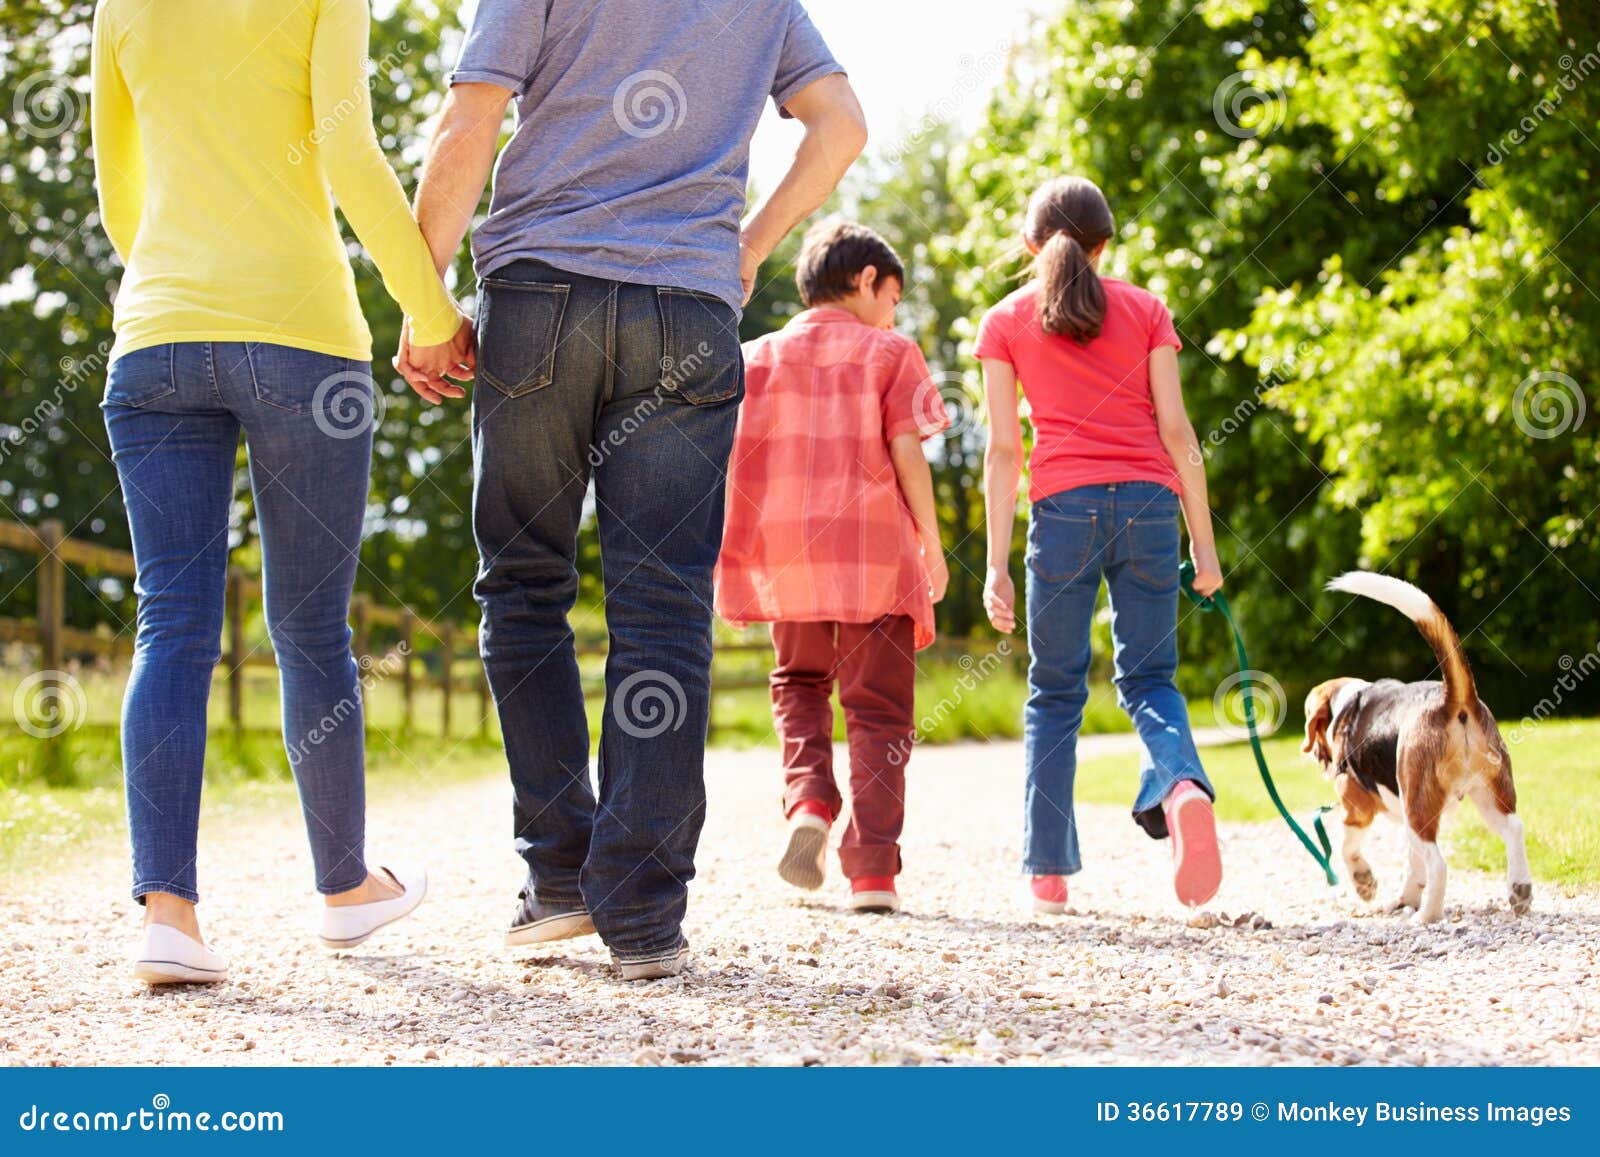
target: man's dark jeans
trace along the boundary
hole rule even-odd
[[[481,561],[474,593],[483,611],[482,654],[500,718],[514,791],[515,838],[540,902],[560,906],[587,906],[603,939],[621,961],[649,958],[678,945],[705,805],[703,762],[709,712],[713,570],[722,538],[726,469],[744,382],[737,313],[722,300],[689,291],[593,279],[524,260],[498,270],[480,285],[478,385],[473,405],[474,525]],[[569,614],[577,596],[576,541],[592,476],[600,540],[609,644],[596,799],[588,780],[589,736]]]

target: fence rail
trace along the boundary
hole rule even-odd
[[[384,606],[363,593],[354,596],[351,607],[352,647],[364,670],[382,670],[400,680],[405,719],[412,720],[417,690],[427,681],[440,691],[441,734],[452,735],[455,698],[464,693],[475,694],[479,713],[477,734],[487,736],[492,708],[488,683],[480,665],[469,679],[455,675],[456,659],[476,652],[476,630],[418,614],[413,608]],[[71,628],[65,624],[65,580],[68,566],[129,579],[137,573],[132,553],[67,537],[59,520],[43,521],[36,527],[0,520],[0,548],[39,558],[35,620],[0,617],[0,642],[34,643],[39,649],[38,669],[45,674],[61,671],[68,655],[131,656],[135,644],[127,631],[115,634]],[[245,623],[263,593],[260,581],[239,568],[230,568],[227,579],[224,635],[226,642],[219,664],[228,674],[228,718],[235,729],[245,729],[244,675],[249,668],[276,668],[272,649],[248,643]],[[419,658],[415,646],[419,633],[435,637],[434,672],[418,671]],[[765,677],[714,677],[714,690],[731,690],[766,686]],[[770,644],[755,642],[719,645],[718,654],[770,653]],[[371,651],[374,627],[398,632],[396,643],[380,655]],[[601,643],[579,643],[577,653],[580,658],[603,657],[608,649]],[[586,681],[584,692],[589,699],[603,695],[603,686]]]

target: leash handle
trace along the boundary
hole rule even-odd
[[[1254,703],[1254,690],[1250,664],[1242,636],[1238,628],[1225,595],[1219,591],[1210,596],[1201,596],[1194,588],[1195,568],[1192,561],[1185,559],[1180,568],[1180,586],[1189,600],[1203,612],[1219,611],[1230,628],[1235,643],[1241,679],[1240,685],[1248,736],[1259,772],[1268,794],[1280,815],[1309,853],[1322,869],[1329,885],[1336,886],[1339,880],[1332,866],[1332,847],[1322,818],[1331,808],[1324,806],[1316,814],[1312,825],[1318,836],[1315,844],[1292,816],[1281,798],[1271,775],[1259,739]]]

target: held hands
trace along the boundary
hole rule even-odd
[[[393,360],[393,366],[417,394],[430,404],[438,405],[446,398],[458,399],[465,396],[465,390],[453,381],[471,381],[474,376],[476,360],[475,333],[471,319],[463,317],[452,341],[430,346],[412,346],[411,341],[411,327],[409,317],[403,327],[399,351]]]
[[[991,566],[988,571],[983,597],[985,611],[992,626],[1001,633],[1010,634],[1016,629],[1014,584],[1007,570]]]
[[[1202,598],[1209,597],[1223,586],[1224,580],[1219,561],[1214,546],[1209,546],[1203,549],[1192,548],[1192,557],[1195,568],[1194,589]]]

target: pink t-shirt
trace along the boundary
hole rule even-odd
[[[1176,469],[1160,438],[1149,380],[1149,353],[1161,345],[1183,348],[1166,306],[1152,293],[1116,279],[1102,278],[1108,308],[1100,336],[1083,345],[1066,336],[1046,334],[1038,319],[1039,282],[1034,281],[1013,293],[985,314],[979,328],[975,356],[1010,363],[1017,371],[1032,417],[1035,439],[1029,462],[1030,497],[1033,501],[1082,486],[1129,481],[1151,481],[1182,493]]]
[[[914,620],[917,649],[934,641],[934,612],[918,534],[890,456],[889,442],[903,433],[929,438],[948,428],[949,416],[921,351],[908,337],[866,326],[845,309],[821,307],[802,312],[783,329],[745,346],[747,394],[741,407],[728,472],[725,532],[715,580],[715,610],[733,625],[769,621],[868,623],[887,614],[905,614]]]

